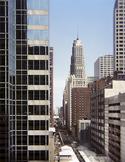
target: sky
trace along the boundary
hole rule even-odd
[[[94,63],[98,57],[107,54],[113,54],[113,11],[115,0],[50,0],[50,45],[54,47],[54,109],[58,108],[58,107],[62,106],[63,92],[65,85],[66,80],[69,74],[70,68],[70,60],[72,52],[72,46],[73,40],[77,39],[77,32],[79,37],[83,44],[85,60],[86,72],[87,76],[94,76]]]

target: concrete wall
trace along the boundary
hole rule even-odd
[[[120,106],[121,112],[121,162],[125,162],[125,93],[123,96],[121,93],[120,97],[121,95],[120,99],[124,102],[121,103],[121,108]]]

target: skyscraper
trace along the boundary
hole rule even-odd
[[[82,88],[87,86],[87,81],[85,73],[85,66],[83,50],[83,46],[81,41],[78,37],[77,39],[73,41],[72,52],[70,68],[70,75],[67,80],[66,82],[63,101],[64,105],[63,106],[65,113],[66,116],[64,118],[66,119],[66,123],[67,127],[71,132],[72,130],[72,89],[75,88]],[[81,97],[79,92],[79,96],[77,96],[77,98]]]
[[[54,51],[53,47],[50,47],[50,121],[52,127],[53,125],[53,55]]]
[[[124,47],[125,43],[125,14],[124,16],[125,8],[125,1],[123,0],[116,0],[114,8],[114,48],[115,62],[114,60],[115,71],[121,71],[124,75],[125,71],[125,45]]]
[[[49,124],[50,94],[49,79],[50,75],[49,68],[49,52],[48,47],[49,43],[48,28],[49,0],[37,0],[37,4],[35,0],[6,0],[4,1],[0,1],[0,38],[2,38],[0,41],[0,124],[0,162],[8,162],[8,161],[12,162],[45,161],[49,161]]]
[[[10,102],[9,98],[10,98],[12,99],[12,95],[9,97],[8,96],[8,88],[12,90],[14,93],[14,88],[13,84],[14,78],[14,71],[11,71],[11,75],[10,73],[10,69],[7,60],[8,60],[8,42],[11,42],[9,41],[8,38],[8,17],[8,13],[6,12],[8,8],[8,2],[6,1],[0,1],[0,161],[3,162],[7,162],[8,158],[8,122],[9,118],[8,113],[9,104],[11,108],[12,106],[15,101],[11,102],[12,103],[8,104]],[[14,60],[9,59],[11,61],[13,61]],[[13,63],[12,65],[14,65],[14,62]],[[10,43],[13,43],[13,40],[12,42]]]
[[[82,43],[79,39],[78,37],[75,41],[74,39],[72,50],[71,62],[70,69],[70,75],[75,75],[76,78],[84,78],[85,80],[85,64],[83,50],[83,48]]]
[[[99,57],[96,61],[94,65],[94,74],[95,78],[99,79],[109,76],[113,76],[114,68],[114,59],[113,55],[106,55]]]

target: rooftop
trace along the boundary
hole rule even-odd
[[[79,162],[79,159],[78,161],[77,157],[74,152],[72,148],[72,147],[65,145],[66,146],[62,146],[61,149],[60,154],[59,152],[60,158],[60,162]],[[67,159],[66,157],[67,155]]]

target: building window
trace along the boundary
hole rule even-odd
[[[29,145],[48,145],[48,136],[29,136]]]
[[[29,121],[29,130],[48,130],[48,121],[46,120],[47,121],[43,120],[36,120],[32,121]]]
[[[29,93],[28,97],[30,101],[31,100],[48,100],[48,90],[42,90],[38,91],[40,90],[36,90],[32,91],[34,90],[29,90],[28,94]]]

